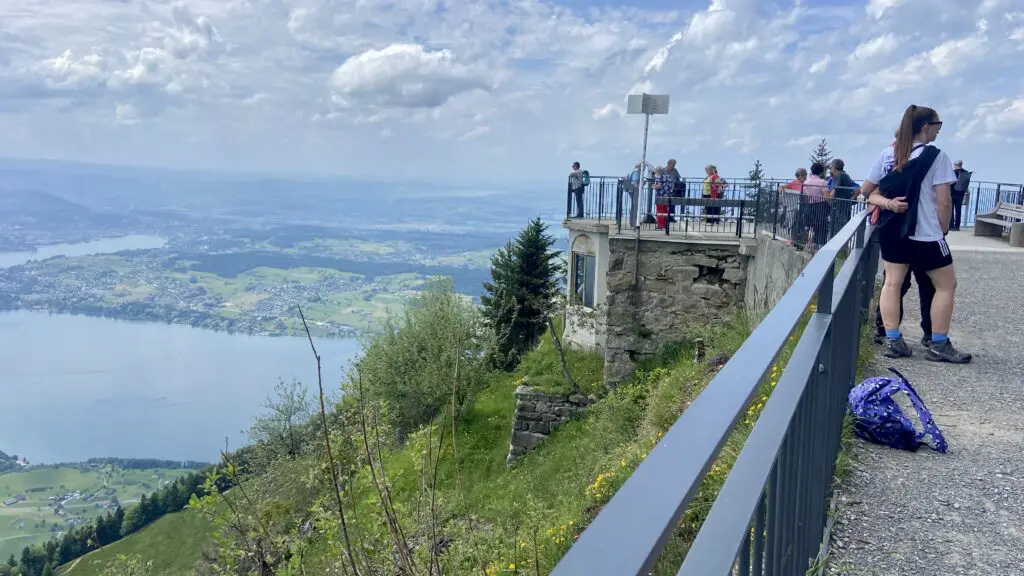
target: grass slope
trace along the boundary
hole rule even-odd
[[[644,365],[631,380],[594,404],[587,416],[569,422],[510,468],[504,466],[515,405],[513,390],[524,381],[548,389],[559,389],[562,370],[554,348],[548,339],[527,356],[514,374],[496,374],[458,423],[454,446],[447,438],[437,470],[437,520],[430,520],[428,499],[423,498],[428,440],[435,444],[442,425],[451,432],[451,421],[441,421],[410,436],[403,448],[384,455],[388,482],[405,531],[418,543],[433,530],[450,538],[451,547],[444,558],[467,573],[490,574],[547,573],[715,373],[704,363],[694,363],[692,341],[666,347],[658,358]],[[212,526],[190,511],[169,516],[133,536],[90,555],[62,574],[93,576],[101,564],[119,554],[136,553],[153,562],[157,575],[184,574],[195,564]],[[700,526],[796,343],[791,337],[775,367],[766,376],[760,392],[724,448],[652,574],[672,574]],[[368,469],[364,469],[345,495],[350,532],[367,552],[391,550]],[[340,534],[331,531],[329,518],[318,530],[304,556],[308,574],[340,574]],[[296,500],[292,508],[298,516],[312,502],[301,485],[315,465],[307,459],[267,474],[277,498]],[[750,333],[745,320],[739,319],[689,334],[706,341],[708,358],[733,353]],[[601,389],[602,358],[582,352],[566,351],[572,373],[587,392]],[[847,466],[845,450],[839,461],[839,474]],[[173,554],[166,552],[171,541]]]
[[[104,565],[121,554],[128,555],[139,554],[154,564],[151,576],[181,576],[189,574],[198,559],[203,548],[209,541],[213,526],[196,511],[187,510],[177,513],[166,515],[137,533],[112,544],[101,550],[97,550],[63,567],[58,574],[76,576],[97,576],[103,572]]]
[[[27,471],[0,474],[0,502],[19,495],[25,496],[26,500],[11,506],[0,505],[0,560],[5,559],[11,554],[19,555],[24,546],[43,543],[67,527],[71,519],[88,520],[108,512],[100,504],[115,497],[124,504],[135,502],[144,494],[151,493],[165,483],[173,480],[189,471],[164,469],[126,470],[106,466],[84,471],[77,467],[66,467],[31,469]],[[65,516],[58,516],[48,498],[65,495],[71,493],[81,494],[64,503]]]

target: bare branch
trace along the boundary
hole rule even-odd
[[[563,348],[557,334],[556,327],[554,323],[553,317],[549,315],[547,319],[548,328],[554,345],[559,355],[564,377],[574,393],[578,393],[579,389],[570,372],[566,359]]]
[[[354,576],[360,575],[352,548],[345,517],[343,504],[341,499],[337,469],[333,455],[329,429],[326,412],[322,374],[321,357],[317,351],[301,307],[296,305],[317,366],[317,377],[319,393],[319,404],[321,421],[332,480],[332,489],[339,514],[340,523],[347,554]]]

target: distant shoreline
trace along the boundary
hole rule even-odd
[[[305,330],[297,328],[288,328],[281,330],[244,330],[222,325],[233,321],[224,317],[212,314],[205,315],[211,320],[211,324],[194,323],[186,320],[197,318],[195,316],[171,318],[163,317],[136,317],[119,314],[117,308],[104,307],[99,309],[92,308],[73,310],[64,310],[48,308],[33,308],[21,306],[17,303],[0,302],[0,314],[10,312],[23,312],[44,313],[49,315],[78,316],[144,324],[158,324],[173,325],[243,336],[266,337],[306,337]],[[352,339],[365,335],[367,331],[345,326],[334,332],[324,331],[317,321],[307,321],[311,324],[310,331],[315,338]]]

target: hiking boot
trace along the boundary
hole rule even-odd
[[[921,342],[922,346],[926,349],[930,348],[932,343],[931,336],[930,334],[926,334],[922,337]]]
[[[876,333],[873,338],[873,342],[877,345],[886,345],[887,339],[884,333],[880,334]]]
[[[892,358],[896,358],[911,357],[913,352],[901,336],[897,340],[887,339],[885,352],[883,353],[885,357]]]
[[[932,342],[926,353],[926,358],[931,361],[940,362],[945,362],[957,364],[965,364],[970,363],[973,355],[957,350],[948,339],[942,342]]]

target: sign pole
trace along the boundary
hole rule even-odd
[[[645,184],[646,166],[647,166],[646,159],[649,128],[650,114],[645,114],[645,122],[643,142],[643,149],[641,163],[641,177],[638,186],[638,190],[634,210],[634,219],[633,226],[639,229],[640,221],[640,215],[639,204],[641,200]]]
[[[646,173],[646,159],[650,117],[654,114],[667,114],[669,106],[669,95],[653,95],[644,93],[627,96],[627,114],[644,114],[645,120],[640,179],[635,198],[632,204],[633,212],[633,225],[635,229],[636,239],[634,262],[634,286],[638,280],[639,245],[640,239],[640,204],[642,199]],[[646,204],[649,213],[653,211],[653,189],[650,190]]]

